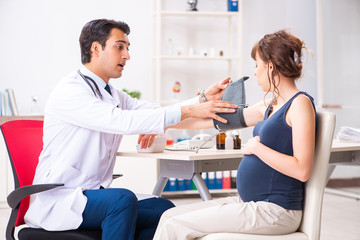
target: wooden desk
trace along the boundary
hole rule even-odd
[[[212,199],[209,191],[201,177],[202,172],[222,171],[227,170],[236,170],[243,156],[240,150],[228,150],[202,149],[197,153],[190,151],[168,151],[166,150],[162,153],[139,153],[134,149],[129,149],[118,153],[117,155],[123,157],[154,158],[160,160],[160,175],[153,192],[154,195],[160,196],[164,188],[169,177],[185,179],[193,179],[203,201]],[[344,164],[360,165],[360,143],[340,143],[335,140],[333,142],[329,163],[328,178],[329,179],[336,166]]]
[[[166,184],[169,177],[184,179],[192,179],[198,190],[203,201],[204,200],[211,200],[212,198],[208,189],[204,181],[201,176],[202,171],[203,172],[222,171],[227,170],[237,169],[243,155],[240,150],[227,150],[205,149],[201,149],[197,154],[193,151],[170,151],[166,150],[162,153],[139,153],[133,149],[118,152],[117,156],[125,157],[150,158],[160,159],[159,160],[160,175],[153,191],[153,195],[160,196]]]

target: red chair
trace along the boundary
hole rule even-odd
[[[6,240],[14,239],[14,233],[15,227],[25,224],[24,220],[24,216],[29,206],[29,195],[52,189],[64,185],[60,183],[48,184],[40,184],[32,185],[36,167],[38,163],[38,158],[42,149],[43,121],[35,120],[15,120],[6,122],[1,125],[1,129],[8,152],[13,172],[15,186],[15,190],[11,192],[7,198],[8,204],[12,209],[6,231]],[[19,240],[61,240],[65,239],[70,240],[97,240],[101,239],[101,230],[80,230],[58,231],[48,231],[41,229],[25,227],[19,231],[18,236]]]

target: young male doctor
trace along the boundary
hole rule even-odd
[[[192,118],[213,118],[226,122],[214,113],[219,112],[234,112],[235,105],[219,100],[230,79],[212,85],[199,97],[188,100],[180,104],[164,107],[137,100],[108,84],[111,78],[119,78],[130,56],[128,51],[130,44],[128,37],[130,30],[126,23],[111,20],[101,19],[91,21],[84,26],[80,35],[81,59],[83,66],[62,79],[49,97],[45,110],[43,145],[33,183],[64,183],[65,186],[31,196],[29,209],[24,219],[29,226],[51,230],[67,230],[81,228],[102,229],[102,239],[152,239],[161,215],[165,210],[174,206],[170,201],[160,198],[139,199],[128,189],[108,189],[111,182],[117,152],[123,134],[140,134],[139,140],[144,148],[151,143],[151,134],[162,134],[165,128],[176,124],[182,120]]]

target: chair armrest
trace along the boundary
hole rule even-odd
[[[123,176],[123,174],[113,174],[113,177],[111,178],[116,179]]]
[[[60,186],[64,186],[64,184],[38,184],[36,185],[30,185],[17,188],[10,193],[7,198],[8,205],[13,209],[14,208],[26,197],[31,195],[37,193],[49,190]]]

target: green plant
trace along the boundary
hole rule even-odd
[[[130,91],[124,88],[123,91],[129,95],[130,96],[134,98],[140,99],[141,95],[141,92],[139,91],[134,91],[130,92]]]

